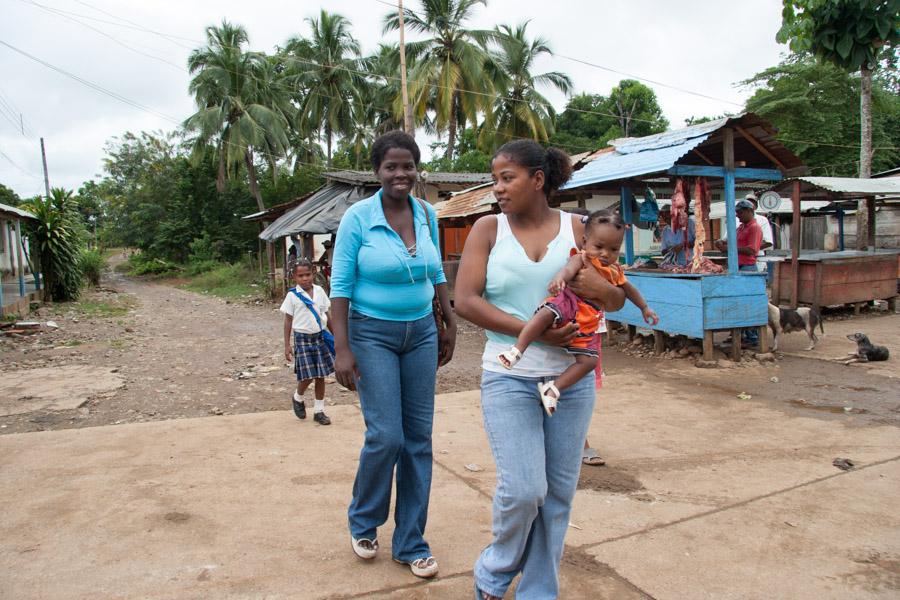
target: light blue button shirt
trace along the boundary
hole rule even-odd
[[[332,262],[331,297],[349,298],[352,309],[367,316],[392,321],[411,321],[430,315],[435,285],[446,282],[441,260],[436,211],[427,203],[425,213],[422,203],[409,195],[416,236],[416,254],[411,255],[400,237],[389,225],[383,211],[381,189],[376,195],[353,204],[344,214],[337,232]]]

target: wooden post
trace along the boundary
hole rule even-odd
[[[741,353],[741,336],[742,328],[733,328],[731,331],[732,338],[731,349],[731,357],[734,362],[740,362],[742,354]]]
[[[768,338],[768,327],[769,326],[766,325],[758,327],[759,339],[759,350],[761,354],[766,354],[770,351],[769,347]]]
[[[20,219],[15,219],[15,229],[16,237],[15,248],[10,247],[10,256],[16,255],[18,264],[17,269],[19,288],[19,294],[21,298],[25,298],[25,282],[24,273],[25,269],[23,248],[21,232]]]
[[[836,210],[838,221],[839,243],[839,251],[845,251],[844,228],[844,211],[839,205]]]
[[[799,283],[799,272],[800,270],[799,259],[801,239],[800,192],[800,181],[796,179],[793,183],[792,194],[792,207],[793,219],[791,227],[791,250],[792,270],[790,307],[796,309],[798,305]]]
[[[653,330],[654,340],[654,354],[658,355],[662,354],[665,350],[665,334],[661,331]]]
[[[814,281],[813,286],[813,300],[812,307],[814,311],[819,312],[820,310],[820,305],[821,291],[823,280],[823,270],[824,266],[821,260],[815,263]]]
[[[626,224],[625,239],[626,263],[630,266],[634,261],[634,248],[633,231],[631,227],[633,222],[631,201],[628,193],[628,189],[624,186],[621,186],[620,191],[622,214],[623,219]]]
[[[734,137],[734,131],[730,128],[724,128],[723,133],[723,149],[725,174],[724,179],[724,185],[726,216],[727,244],[727,262],[729,274],[736,275],[739,270],[737,251],[736,230],[735,191]]]
[[[867,244],[869,252],[874,253],[876,248],[876,235],[875,212],[875,196],[870,196],[866,198],[867,214],[867,228],[868,237]]]
[[[636,334],[636,326],[632,325],[628,325],[627,328],[627,333],[629,342],[633,341],[634,338]]]
[[[710,362],[714,360],[714,332],[711,330],[705,330],[703,340],[703,360]]]

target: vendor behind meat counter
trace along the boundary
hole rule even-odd
[[[736,203],[735,208],[740,225],[737,229],[736,240],[739,270],[741,271],[758,272],[756,264],[756,257],[763,241],[762,229],[755,219],[754,212],[754,206],[749,200],[745,199]],[[742,333],[742,342],[749,347],[758,344],[758,333],[752,329],[744,329]],[[727,243],[725,239],[719,239],[715,244],[718,250],[727,252]]]
[[[685,266],[692,260],[695,237],[695,222],[693,217],[689,217],[686,229],[682,229],[677,232],[673,230],[671,222],[671,207],[664,206],[659,209],[659,223],[662,228],[660,232],[661,253],[665,255],[669,253],[673,253],[675,263],[680,266]],[[687,235],[687,242],[684,241]]]

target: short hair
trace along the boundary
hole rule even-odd
[[[545,180],[543,190],[548,197],[570,179],[573,170],[570,158],[565,152],[557,148],[546,149],[535,141],[528,139],[521,139],[508,142],[499,148],[495,153],[492,159],[502,154],[517,164],[529,170],[531,175],[539,170],[543,172]]]
[[[383,160],[388,151],[395,148],[409,151],[412,155],[417,168],[419,164],[421,156],[420,150],[414,139],[408,134],[399,130],[394,130],[379,136],[374,142],[371,149],[370,157],[373,169],[377,171],[380,167]]]
[[[309,258],[305,257],[301,257],[292,261],[289,265],[289,271],[292,276],[298,267],[304,267],[308,268],[312,271],[315,271],[315,266]]]
[[[607,209],[601,209],[591,213],[585,223],[585,235],[588,235],[591,229],[602,224],[607,224],[612,226],[619,230],[624,229],[625,225],[621,215],[618,211]]]

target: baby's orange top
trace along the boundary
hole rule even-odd
[[[587,257],[592,266],[609,282],[616,286],[621,286],[627,281],[624,272],[617,262],[608,266],[604,265],[598,258]],[[570,256],[573,256],[579,252],[576,248],[570,249]]]
[[[599,259],[587,257],[589,261],[596,270],[608,281],[612,284],[618,286],[622,286],[627,280],[621,267],[616,263],[611,264],[608,266],[603,265]]]

